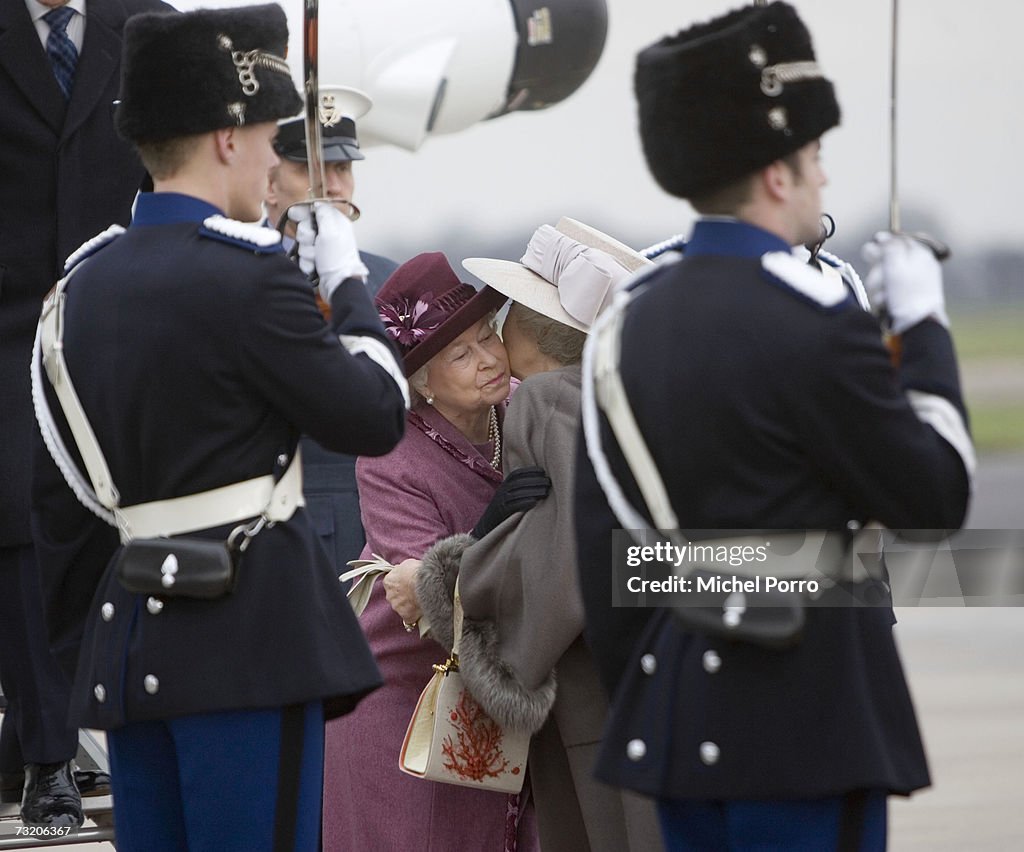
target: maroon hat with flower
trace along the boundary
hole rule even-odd
[[[383,285],[375,300],[381,320],[388,335],[395,342],[403,356],[405,374],[409,377],[456,338],[493,310],[499,309],[508,297],[486,286],[478,292],[471,285],[461,282],[442,253],[431,252],[417,255],[397,268]]]

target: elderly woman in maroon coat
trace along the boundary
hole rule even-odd
[[[404,438],[393,452],[381,458],[360,458],[356,464],[362,519],[367,541],[363,556],[377,554],[397,566],[373,592],[360,620],[386,683],[362,702],[356,712],[326,727],[323,841],[326,852],[469,850],[485,852],[537,849],[534,822],[520,809],[520,797],[421,780],[402,773],[397,764],[403,737],[419,696],[444,652],[430,637],[422,638],[417,628],[420,612],[414,586],[419,557],[438,539],[475,528],[501,486],[501,430],[511,381],[506,351],[493,326],[493,315],[505,298],[488,287],[478,293],[458,279],[442,253],[419,255],[397,269],[378,294],[377,305],[385,327],[403,352],[405,371],[416,394]]]

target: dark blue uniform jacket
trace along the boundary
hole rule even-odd
[[[332,297],[333,329],[324,324],[307,281],[277,246],[261,248],[243,237],[228,237],[202,224],[218,210],[196,198],[168,193],[141,196],[130,229],[81,263],[68,287],[64,344],[69,371],[125,505],[182,496],[270,473],[281,475],[292,457],[301,432],[333,451],[374,455],[389,452],[404,432],[404,404],[395,382],[365,355],[351,356],[339,345],[338,333],[386,338],[361,281],[346,280]],[[328,717],[344,712],[380,682],[376,665],[305,510],[257,534],[243,558],[236,592],[214,601],[165,598],[162,608],[121,588],[110,567],[117,536],[78,504],[45,452],[37,446],[34,517],[52,639],[68,654],[82,641],[72,700],[73,725],[112,729],[129,721],[224,710],[274,707],[323,698]],[[74,446],[52,393],[50,403],[69,446]],[[224,538],[231,527],[203,532],[203,536]]]
[[[894,528],[955,528],[964,518],[970,486],[964,463],[954,448],[917,417],[903,391],[913,388],[942,398],[963,413],[952,343],[945,328],[925,320],[903,336],[903,366],[894,371],[875,320],[849,299],[828,307],[767,271],[761,260],[766,252],[790,252],[782,240],[739,222],[700,221],[682,260],[653,273],[650,286],[630,306],[623,329],[621,369],[629,399],[683,529],[846,529],[848,522],[873,520]],[[615,703],[597,769],[600,779],[651,795],[695,799],[817,798],[865,787],[905,793],[929,784],[926,760],[892,632],[890,608],[810,608],[802,641],[789,651],[774,651],[683,632],[666,610],[612,608],[611,530],[618,526],[595,478],[582,438],[578,454],[577,537],[589,641]],[[605,422],[601,425],[612,468],[636,506],[644,505]]]

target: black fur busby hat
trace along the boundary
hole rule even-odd
[[[122,100],[116,117],[120,135],[135,143],[153,142],[230,127],[277,120],[295,114],[303,107],[284,57],[288,39],[286,15],[277,3],[239,8],[208,9],[185,13],[146,13],[132,17],[125,26],[121,88]]]
[[[839,123],[840,113],[832,83],[824,78],[816,62],[810,35],[793,8],[783,1],[764,6],[748,6],[658,41],[638,54],[634,84],[638,102],[640,133],[648,166],[661,187],[674,196],[690,198],[721,188],[799,149]]]

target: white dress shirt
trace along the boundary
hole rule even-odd
[[[77,12],[69,21],[66,32],[80,54],[82,49],[84,37],[86,8],[86,0],[70,0],[65,5]],[[26,6],[37,32],[44,50],[50,31],[49,25],[42,17],[52,9],[35,0],[25,0]]]

